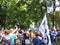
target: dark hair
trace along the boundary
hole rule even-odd
[[[29,39],[29,37],[26,37],[26,39]]]
[[[22,31],[20,30],[17,32],[22,33]]]
[[[3,33],[8,34],[10,34],[6,31]]]
[[[28,31],[31,32],[33,30]]]

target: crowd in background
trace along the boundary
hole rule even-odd
[[[31,31],[33,30],[12,30],[9,32],[10,31],[3,30],[0,34],[0,45],[47,45],[47,43],[45,44],[43,40],[44,39],[46,38],[44,37],[43,37],[39,30]],[[54,42],[57,36],[60,36],[60,30],[55,30],[51,29],[50,32],[51,43],[55,43]]]

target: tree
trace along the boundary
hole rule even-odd
[[[35,22],[35,24],[38,23],[40,23],[45,13],[46,11],[47,13],[47,6],[50,6],[52,5],[53,0],[48,0],[47,2],[44,0],[41,4],[40,2],[42,1],[38,0],[13,0],[15,1],[11,0],[0,0],[0,21],[1,21],[0,25],[2,25],[6,28],[14,27],[16,23],[16,20],[19,22],[20,26],[22,29],[26,29],[29,28],[30,24],[33,22]],[[48,20],[49,18],[48,22],[49,20],[49,25],[51,25],[50,21],[51,23],[52,21],[52,17],[51,13],[47,15],[49,16]],[[48,1],[50,3],[47,5]],[[57,16],[57,18],[58,18],[58,17]]]

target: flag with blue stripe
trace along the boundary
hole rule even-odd
[[[50,38],[48,25],[47,20],[46,14],[45,14],[41,23],[39,27],[39,30],[43,36],[44,38],[44,36],[48,37],[48,41],[47,39],[48,44],[46,45],[51,45],[51,41]]]

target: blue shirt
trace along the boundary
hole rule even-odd
[[[15,34],[11,34],[9,35],[11,40],[11,45],[12,45],[16,44],[14,42],[15,37],[16,39],[16,35]]]
[[[34,45],[42,45],[42,41],[37,37],[33,38],[32,42],[33,42]]]
[[[53,43],[56,36],[56,33],[54,32],[50,32],[51,42],[52,43]]]

